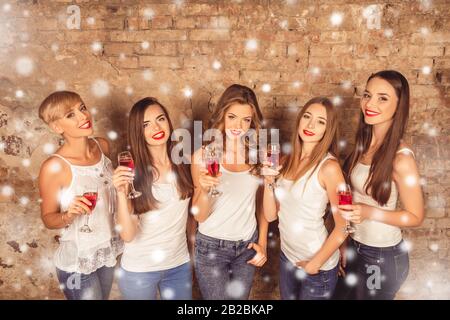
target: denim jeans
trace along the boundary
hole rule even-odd
[[[395,246],[379,248],[365,245],[350,238],[348,246],[346,274],[351,276],[356,280],[351,282],[351,285],[343,279],[339,281],[338,290],[337,289],[335,299],[382,300],[393,300],[396,294],[408,276],[409,270],[409,258],[408,253],[405,249],[403,240]],[[353,260],[348,258],[354,256]]]
[[[280,253],[280,294],[282,300],[326,300],[331,298],[333,294],[337,281],[338,269],[338,264],[335,268],[326,271],[320,270],[318,274],[310,275],[304,272],[304,270],[300,269],[290,261],[287,258],[283,252]]]
[[[248,245],[253,242],[256,243],[258,239],[258,233],[256,230],[251,239],[244,241],[235,241],[223,240],[207,236],[197,232],[195,243],[195,271],[201,293],[204,300],[241,300],[248,299],[252,285],[255,272],[255,266],[246,263],[255,256],[256,252],[254,249],[247,249]]]
[[[119,280],[119,288],[123,298],[126,300],[156,300],[158,289],[162,300],[192,300],[192,274],[190,261],[177,267],[166,270],[147,272],[131,272],[121,268]]]
[[[89,274],[69,273],[56,268],[56,271],[59,282],[65,296],[69,300],[107,300],[109,296],[111,289],[114,276],[114,267],[108,267],[104,266]]]

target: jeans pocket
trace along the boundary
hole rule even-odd
[[[406,279],[408,275],[409,271],[409,256],[407,252],[404,252],[394,256],[396,279],[399,285],[401,285]]]
[[[194,245],[195,254],[198,255],[207,255],[208,253],[208,245],[200,241],[196,241]]]

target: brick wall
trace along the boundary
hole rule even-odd
[[[411,84],[412,108],[406,140],[415,150],[423,180],[427,215],[423,226],[405,231],[405,237],[412,243],[410,276],[397,298],[450,298],[449,272],[450,200],[450,125],[450,6],[447,0],[397,1],[381,2],[356,0],[344,1],[257,0],[227,1],[83,1],[2,1],[0,5],[0,137],[0,298],[63,298],[57,287],[51,256],[56,246],[55,232],[45,230],[39,217],[37,176],[40,164],[60,141],[37,117],[37,105],[52,91],[65,88],[79,92],[94,111],[97,134],[110,137],[114,154],[125,145],[125,115],[135,100],[150,95],[158,97],[168,108],[177,127],[188,124],[191,119],[207,119],[209,110],[225,87],[233,83],[242,83],[255,89],[269,126],[280,128],[285,138],[288,134],[299,106],[315,95],[327,95],[334,99],[340,109],[340,130],[343,136],[342,151],[348,151],[357,121],[359,96],[369,74],[381,69],[392,68],[403,72]],[[278,298],[278,240],[275,234],[271,240],[269,263],[257,274],[252,297],[264,299]],[[80,14],[79,30],[77,23],[77,7]],[[112,296],[118,298],[116,284]]]

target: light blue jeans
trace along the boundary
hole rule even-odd
[[[66,272],[57,268],[56,271],[59,282],[67,300],[107,300],[109,296],[111,289],[114,276],[114,267],[108,267],[104,266],[89,274],[73,273]]]
[[[177,267],[166,270],[149,272],[131,272],[121,268],[121,273],[119,279],[119,288],[123,298],[126,300],[156,300],[157,296],[158,289],[162,300],[192,300],[192,277],[191,264],[188,262]]]

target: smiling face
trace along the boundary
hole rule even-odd
[[[373,125],[384,123],[392,120],[397,108],[398,100],[394,87],[387,81],[381,78],[375,77],[368,82],[360,102],[362,112],[363,112],[366,124]]]
[[[236,139],[243,136],[246,132],[250,129],[253,117],[253,110],[251,106],[247,104],[234,103],[229,107],[225,113],[224,129],[226,134],[229,139]]]
[[[162,108],[159,105],[155,104],[149,106],[146,110],[144,114],[144,119],[143,124],[145,139],[146,143],[151,146],[157,146],[166,144],[171,134],[169,122],[167,116]]]
[[[78,102],[64,114],[62,118],[54,121],[51,126],[57,133],[72,137],[86,137],[92,135],[93,133],[92,117],[90,113],[84,103],[83,101]]]
[[[302,141],[307,142],[319,142],[323,137],[325,133],[327,125],[327,114],[326,109],[323,105],[316,103],[312,103],[308,108],[302,116],[299,123],[298,130],[298,134]]]

